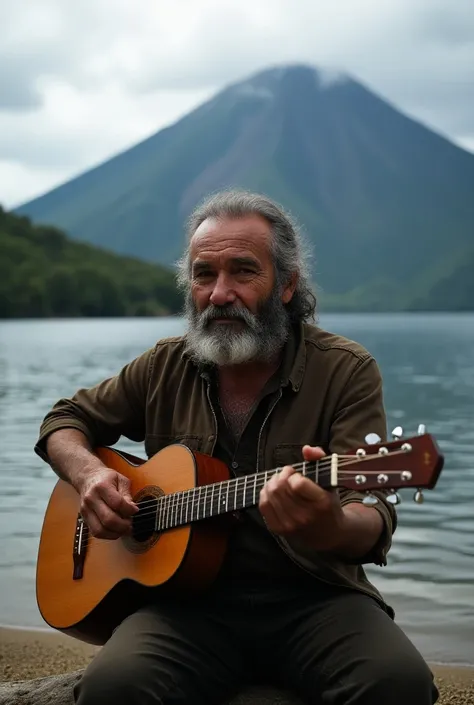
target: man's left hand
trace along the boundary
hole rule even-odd
[[[335,549],[340,544],[344,531],[345,517],[336,491],[328,491],[323,489],[316,483],[295,470],[290,466],[286,466],[268,481],[260,492],[259,509],[269,530],[276,534],[289,538],[298,538],[308,543],[317,550],[328,551]],[[305,461],[315,461],[324,456],[324,451],[319,447],[303,446],[303,457]]]

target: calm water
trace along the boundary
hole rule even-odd
[[[436,489],[427,495],[423,506],[413,504],[409,490],[402,492],[403,501],[398,510],[400,522],[386,568],[369,568],[370,576],[397,610],[397,619],[428,659],[474,663],[474,315],[334,315],[321,318],[321,326],[360,341],[376,355],[383,373],[389,428],[402,424],[407,436],[415,433],[419,423],[425,423],[446,455],[445,467]],[[32,452],[40,421],[51,405],[60,397],[115,373],[122,365],[154,343],[157,338],[182,332],[183,324],[179,319],[0,322],[0,623],[27,626],[44,626],[36,607],[34,587],[36,554],[43,516],[55,479],[51,470]],[[126,442],[119,445],[141,455],[142,447]]]

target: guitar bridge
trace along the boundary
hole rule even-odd
[[[73,553],[73,580],[80,580],[83,576],[84,562],[88,544],[89,530],[82,517],[79,513],[78,515],[75,533]]]

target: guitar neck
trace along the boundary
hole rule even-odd
[[[157,500],[155,530],[159,531],[173,528],[197,521],[214,517],[258,505],[260,491],[271,477],[283,469],[277,468],[266,471],[207,485],[203,485],[185,491],[168,494]],[[305,462],[292,466],[296,471],[317,482],[321,487],[326,488],[336,484],[337,472],[337,456],[327,456],[315,462]]]
[[[347,455],[330,454],[314,462],[302,462],[292,466],[294,470],[313,480],[324,489],[340,487],[366,493],[374,490],[388,489],[392,492],[398,488],[409,487],[417,488],[415,501],[420,501],[420,488],[432,489],[435,485],[444,463],[444,457],[439,452],[433,438],[427,433],[406,440],[400,439],[387,443],[378,443],[362,446]],[[281,467],[270,470],[197,487],[180,492],[165,495],[148,503],[147,516],[153,518],[155,531],[165,530],[258,505],[261,490],[271,477],[282,470]]]

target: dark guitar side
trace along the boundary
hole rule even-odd
[[[75,524],[79,507],[79,497],[71,485],[59,480],[53,491],[43,524],[37,566],[37,599],[39,608],[46,622],[56,629],[88,643],[102,645],[107,641],[115,627],[128,615],[145,603],[172,595],[194,595],[195,599],[216,579],[226,553],[230,515],[201,521],[162,534],[151,548],[135,555],[126,549],[126,540],[107,541],[94,539],[95,543],[85,559],[83,584],[72,580],[72,551]],[[147,461],[107,448],[95,449],[105,465],[130,478],[133,498],[145,487],[156,484],[165,494],[228,479],[229,469],[218,460],[175,444],[161,451]],[[93,550],[100,551],[100,555],[93,556]]]

